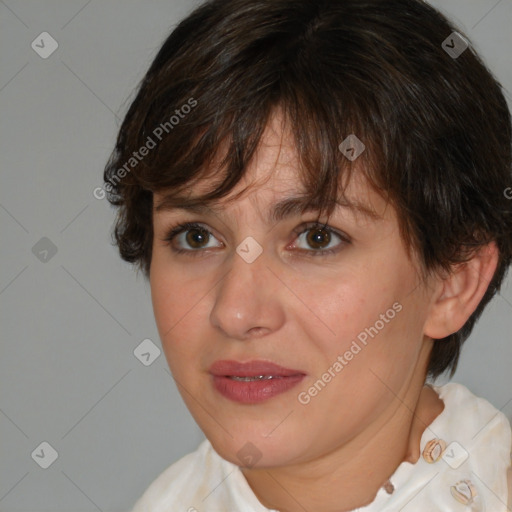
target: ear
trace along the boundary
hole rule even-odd
[[[424,334],[433,339],[439,339],[444,338],[458,331],[476,309],[485,293],[497,267],[499,256],[496,244],[492,242],[480,248],[468,262],[456,265],[447,277],[437,277],[435,284],[435,292],[432,297],[431,305],[424,329]]]

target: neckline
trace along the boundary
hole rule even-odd
[[[425,426],[421,435],[419,443],[419,453],[418,457],[414,463],[404,460],[398,465],[393,473],[379,489],[375,495],[383,494],[383,490],[388,495],[392,495],[396,488],[392,481],[401,468],[402,466],[408,468],[410,472],[418,463],[422,456],[423,449],[426,443],[427,431],[437,423],[444,417],[447,407],[447,401],[443,398],[445,397],[444,390],[440,387],[429,384],[425,384],[425,386],[430,387],[436,394],[443,403],[443,409],[430,423]],[[358,510],[365,510],[364,509],[355,509]]]
[[[384,488],[388,482],[392,485],[394,489],[398,486],[393,483],[393,479],[398,484],[401,479],[402,475],[410,472],[421,462],[423,450],[429,439],[438,437],[434,430],[436,428],[443,422],[447,414],[447,410],[451,401],[453,388],[457,385],[453,383],[448,383],[443,386],[437,386],[428,384],[436,393],[443,402],[444,403],[444,407],[440,414],[436,416],[432,422],[426,426],[421,436],[420,443],[420,454],[417,460],[413,463],[405,460],[400,463],[384,485],[379,490],[377,495],[386,492]],[[365,510],[364,509],[355,509],[358,510]]]

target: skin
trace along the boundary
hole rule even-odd
[[[415,462],[419,456],[419,443],[424,429],[442,412],[444,405],[432,388],[424,384],[433,337],[444,337],[460,328],[477,306],[497,264],[497,250],[492,243],[449,276],[420,279],[417,259],[411,260],[400,236],[395,209],[378,196],[356,172],[347,189],[347,196],[374,209],[381,218],[373,220],[347,208],[337,209],[329,219],[319,219],[350,238],[346,244],[334,234],[319,247],[340,248],[335,254],[308,256],[307,251],[318,251],[305,234],[300,237],[292,231],[305,222],[316,222],[316,213],[293,216],[273,224],[267,222],[266,212],[274,202],[298,192],[298,161],[290,132],[278,110],[270,121],[245,178],[229,196],[244,192],[231,203],[221,202],[222,210],[214,216],[177,210],[154,212],[154,238],[150,280],[155,318],[168,364],[187,407],[219,455],[239,466],[262,505],[282,511],[314,510],[318,512],[345,511],[368,504],[402,461]],[[224,398],[212,386],[208,368],[218,359],[245,361],[263,359],[306,373],[305,380],[291,390],[258,404],[239,404]],[[403,308],[306,406],[298,401],[298,393],[306,391],[345,353],[361,331],[373,325],[397,301]],[[169,228],[184,222],[199,222],[213,234],[194,255],[173,253],[172,246],[193,251],[185,232],[170,243],[163,241]],[[250,265],[235,252],[238,245],[250,235],[263,247],[263,253]],[[250,440],[262,454],[256,465],[244,468],[236,453]],[[188,189],[192,197],[212,187],[209,179]],[[154,205],[160,204],[163,194],[155,192]]]

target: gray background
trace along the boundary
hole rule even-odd
[[[195,448],[204,437],[183,406],[162,354],[147,367],[134,356],[134,349],[148,337],[160,348],[152,311],[149,287],[118,254],[110,244],[110,230],[115,216],[107,201],[94,198],[92,190],[102,185],[102,169],[112,149],[117,130],[132,93],[170,29],[198,3],[182,0],[140,1],[40,1],[0,0],[1,74],[0,79],[1,159],[0,220],[2,232],[0,284],[1,321],[0,394],[1,469],[0,478],[0,510],[5,512],[26,511],[128,511],[150,483],[173,461]],[[476,394],[485,397],[512,419],[512,378],[509,367],[512,360],[512,289],[510,276],[500,296],[496,296],[466,345],[454,381],[465,384]],[[468,35],[505,88],[511,105],[512,2],[508,0],[438,0],[431,2],[451,16]],[[30,45],[45,30],[58,42],[57,50],[44,60]],[[37,448],[45,440],[58,452],[58,459],[46,470],[37,465],[51,453]],[[58,249],[55,255],[38,252],[45,248],[44,236]]]

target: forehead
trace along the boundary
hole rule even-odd
[[[223,210],[250,202],[260,210],[268,211],[268,222],[275,222],[289,215],[318,210],[322,205],[311,204],[301,182],[299,170],[300,162],[293,134],[281,109],[276,108],[273,112],[259,142],[258,148],[248,166],[247,171],[226,198],[207,205],[198,199],[215,188],[223,179],[217,171],[227,148],[227,143],[221,146],[209,167],[205,169],[199,178],[188,184],[185,190],[176,191],[170,190],[154,192],[154,214],[158,214],[179,208],[199,213],[211,213],[220,214]],[[370,185],[364,174],[356,165],[350,181],[346,185],[343,196],[338,198],[337,205],[367,220],[378,220],[385,217],[389,204]]]

